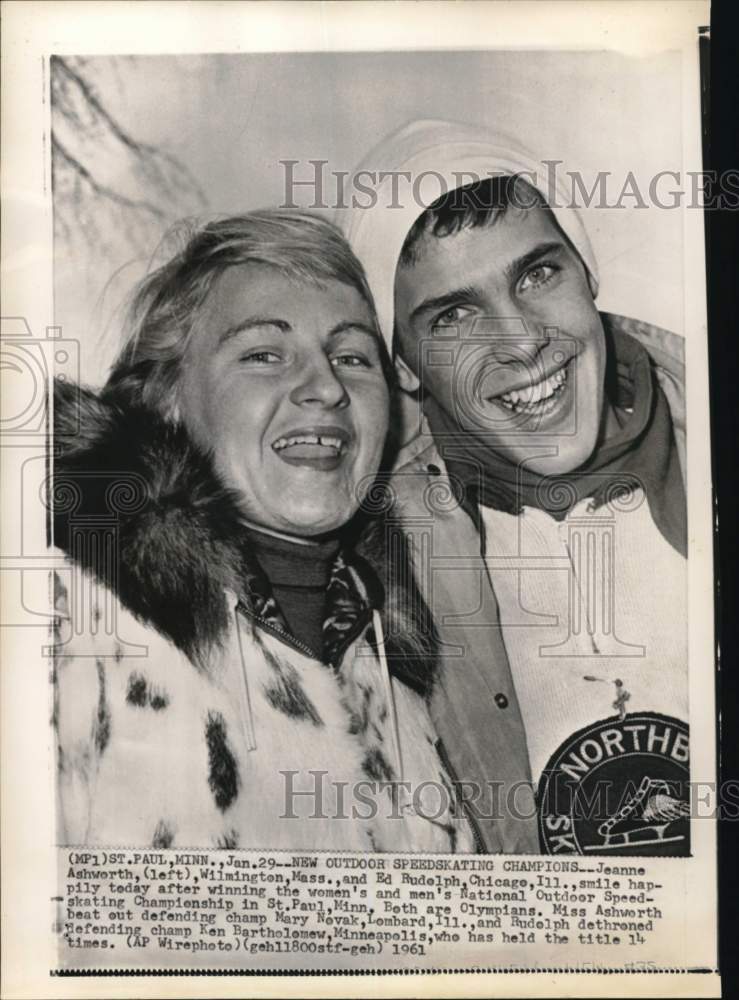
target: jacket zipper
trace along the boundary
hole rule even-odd
[[[260,626],[285,644],[307,655],[312,659],[321,659],[306,644],[279,629],[263,618],[253,612],[240,600],[237,604],[237,610]]]
[[[313,659],[323,663],[322,658],[306,645],[292,635],[281,630],[249,609],[243,601],[239,600],[236,609],[285,644],[303,653]],[[354,626],[347,634],[339,647],[335,667],[339,666],[346,650],[349,646],[365,628],[371,617],[369,612],[365,610],[360,616]]]
[[[464,799],[460,799],[465,816],[472,831],[474,843],[477,849],[476,853],[484,854],[487,853],[486,847],[476,817],[473,816],[467,803]],[[459,786],[461,783],[455,770],[451,763],[442,740],[438,738],[435,745],[438,754],[442,764],[454,786]]]

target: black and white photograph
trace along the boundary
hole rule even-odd
[[[71,30],[37,54],[44,200],[33,208],[47,240],[43,264],[19,256],[19,292],[3,311],[3,368],[16,407],[3,422],[4,457],[17,481],[21,513],[2,548],[9,623],[40,662],[38,739],[45,810],[51,960],[62,976],[195,969],[234,975],[523,970],[541,971],[643,973],[689,996],[719,995],[715,950],[715,799],[710,482],[703,211],[737,201],[736,179],[708,178],[702,167],[700,43],[708,6],[665,4],[665,39],[630,40],[614,4],[214,4],[213,41],[194,41],[208,5],[151,4],[160,45],[101,30],[76,48]],[[566,33],[586,8],[595,26],[591,42]],[[24,312],[34,265],[46,272],[35,307]],[[553,26],[550,44],[525,23],[524,8]],[[623,4],[652,26],[654,4]],[[166,41],[175,8],[189,27]],[[122,25],[141,19],[113,4]]]

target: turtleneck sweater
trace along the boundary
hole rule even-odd
[[[293,636],[310,649],[317,658],[322,659],[323,640],[322,636],[326,591],[339,546],[338,538],[319,542],[296,540],[259,531],[250,526],[247,532],[258,561],[269,581],[275,598]]]

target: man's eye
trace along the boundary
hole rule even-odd
[[[519,287],[520,291],[539,288],[546,284],[552,279],[559,269],[554,265],[542,263],[531,268],[524,274]]]
[[[248,352],[240,356],[239,361],[258,364],[271,364],[279,362],[281,359],[279,355],[271,351],[261,350]]]
[[[437,316],[433,324],[434,327],[445,326],[455,326],[462,322],[470,312],[469,307],[457,306],[453,306]]]

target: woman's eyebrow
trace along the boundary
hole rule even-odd
[[[374,339],[378,339],[378,331],[373,327],[364,322],[348,320],[340,323],[331,328],[328,334],[330,338],[344,333],[356,331],[367,335]]]
[[[256,316],[240,321],[230,326],[219,334],[218,343],[218,348],[234,337],[242,333],[256,328],[268,326],[273,327],[281,332],[290,332],[292,328],[290,324],[284,320],[272,317]]]

